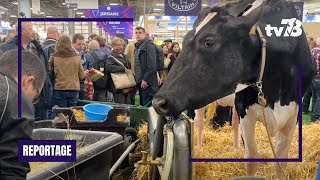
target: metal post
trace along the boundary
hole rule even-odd
[[[185,16],[185,21],[186,25],[185,30],[185,34],[187,34],[188,30],[188,16]]]
[[[191,180],[192,172],[192,168],[191,164],[189,160],[191,153],[190,141],[189,136],[187,124],[183,119],[178,119],[177,121],[176,119],[173,127],[174,139],[174,160],[172,168],[173,174],[173,179],[176,179]]]
[[[88,22],[88,31],[89,37],[92,33],[92,22]]]
[[[99,28],[99,36],[102,36],[102,28]]]
[[[31,4],[30,0],[19,0],[18,5],[18,17],[20,16],[19,13],[22,12],[24,13],[26,18],[31,18],[31,12],[30,7],[31,9]]]
[[[107,0],[100,0],[99,5],[102,6],[107,5]]]
[[[175,22],[177,23],[176,26],[176,42],[178,42],[179,38],[179,21]]]
[[[143,5],[144,9],[144,16],[146,14],[145,10],[146,12],[146,5],[145,0],[144,1],[144,7]]]
[[[75,33],[75,27],[74,22],[68,22],[69,34],[71,36],[73,36]],[[68,18],[74,18],[75,17],[75,13],[73,9],[68,9]]]

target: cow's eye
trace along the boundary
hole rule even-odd
[[[205,46],[208,47],[212,47],[214,45],[214,41],[212,40],[205,40]]]

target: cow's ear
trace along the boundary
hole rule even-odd
[[[240,16],[236,17],[239,19],[241,19],[242,25],[245,29],[246,27],[246,31],[249,33],[251,29],[259,20],[262,14],[263,10],[263,6],[261,6],[253,10],[248,14],[247,14]]]
[[[232,16],[236,17],[241,15],[247,10],[252,7],[252,3],[256,2],[254,1],[256,0],[240,0],[242,1],[238,1],[234,3],[230,3],[226,5],[225,4],[225,9],[227,9],[227,10],[231,16]]]
[[[237,17],[239,19],[238,22],[241,22],[243,26],[244,27],[245,27],[247,32],[249,33],[252,28],[259,20],[263,15],[270,11],[270,7],[266,5],[266,1],[262,0],[258,0],[256,1],[251,5],[243,12]],[[257,1],[257,4],[254,4],[256,3]],[[260,5],[259,3],[260,1]]]

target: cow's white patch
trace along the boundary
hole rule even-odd
[[[272,124],[275,126],[273,131],[277,131],[283,128],[287,123],[290,118],[297,115],[298,106],[297,103],[293,102],[289,102],[291,103],[287,106],[281,106],[279,101],[278,103],[275,103],[273,111],[270,107],[265,108],[265,115],[267,119],[267,123]],[[272,122],[273,121],[275,122]]]
[[[251,5],[253,6],[242,15],[245,16],[246,16],[255,9],[261,5],[264,1],[265,0],[257,0]]]
[[[263,116],[262,111],[263,109],[265,112],[266,122],[269,128],[269,132],[274,133],[269,135],[272,136],[276,135],[275,147],[276,153],[276,158],[288,158],[288,154],[289,148],[291,144],[294,131],[296,124],[298,109],[297,103],[292,102],[287,106],[281,106],[279,101],[274,106],[274,111],[270,108],[263,108],[259,105],[255,104],[251,106],[246,110],[247,114],[244,118],[240,120],[241,132],[245,145],[245,158],[258,158],[259,156],[257,148],[255,141],[255,125],[257,120],[262,121],[261,117]],[[247,175],[255,175],[258,169],[258,164],[252,163],[247,163],[246,166],[247,171]],[[276,172],[278,178],[281,173],[280,168],[276,165]]]
[[[210,20],[214,18],[214,16],[218,13],[215,12],[211,12],[213,13],[209,13],[204,19],[196,28],[196,29],[195,35],[199,32],[199,30],[203,28]]]
[[[281,106],[279,101],[274,104],[274,108],[273,111],[270,107],[264,108],[257,104],[255,104],[249,107],[246,111],[247,114],[251,114],[251,117],[255,118],[254,119],[250,119],[250,121],[254,121],[258,120],[268,127],[268,133],[272,136],[273,136],[286,125],[289,119],[297,115],[298,105],[294,102],[290,102],[290,104],[286,106]],[[265,115],[266,119],[264,121],[262,110],[264,110]]]
[[[248,85],[242,84],[238,84],[236,87],[236,88],[235,93],[234,93],[226,96],[217,100],[217,102],[219,105],[224,107],[229,106],[234,106],[235,96],[235,94],[236,93],[239,92],[248,87]]]
[[[228,106],[234,106],[235,97],[235,93],[232,94],[217,100],[218,105],[225,107]]]
[[[239,83],[236,87],[235,93],[239,92],[248,87],[248,85],[243,84]]]

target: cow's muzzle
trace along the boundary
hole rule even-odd
[[[154,108],[157,113],[164,116],[168,115],[169,111],[168,103],[165,98],[164,98],[160,96],[156,96],[155,98],[154,96],[153,103],[154,104],[152,104]]]

